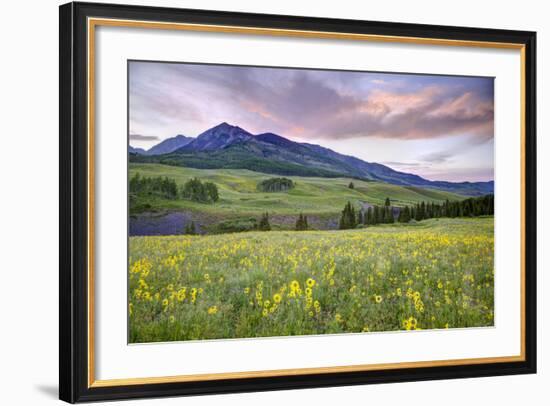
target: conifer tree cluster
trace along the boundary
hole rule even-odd
[[[136,195],[157,195],[157,196],[169,199],[174,199],[178,197],[177,183],[174,180],[166,177],[147,177],[141,176],[138,172],[130,179],[129,186],[129,193]]]
[[[408,222],[412,219],[419,221],[426,219],[444,217],[473,217],[485,215],[494,215],[494,195],[485,195],[485,196],[469,198],[461,201],[449,201],[448,199],[442,204],[431,202],[422,202],[418,203],[414,206],[402,208],[399,215],[398,221],[404,223]]]
[[[355,211],[355,209],[351,203],[352,202],[348,202],[342,211],[340,220],[339,225],[339,229],[354,229],[357,225],[357,217]]]
[[[394,223],[395,219],[394,220],[393,209],[389,198],[385,198],[384,206],[379,206],[375,205],[367,208],[365,212],[362,217],[362,224],[366,225],[385,224]]]
[[[195,177],[195,178],[188,180],[183,186],[181,194],[183,198],[202,203],[211,203],[215,202],[219,200],[219,194],[217,186],[211,182],[202,182],[200,179]]]
[[[376,206],[368,207],[366,211],[363,216],[363,224],[367,225],[384,224],[394,223],[395,219],[394,220],[393,209],[388,203],[383,206]]]
[[[389,224],[396,222],[407,223],[412,220],[419,221],[426,219],[444,217],[473,217],[494,214],[494,195],[485,195],[485,196],[469,198],[461,201],[451,201],[447,200],[442,204],[431,202],[420,202],[413,206],[407,206],[399,208],[399,213],[396,220],[394,213],[394,209],[391,205],[390,199],[386,197],[384,206],[375,205],[363,210],[356,211],[349,201],[341,213],[339,228],[344,229],[354,228],[360,224],[366,225]]]
[[[213,182],[202,182],[199,178],[195,178],[188,180],[179,192],[176,180],[166,177],[149,177],[141,176],[140,173],[137,173],[130,179],[129,186],[130,202],[134,202],[136,197],[141,196],[157,196],[162,198],[171,199],[183,198],[203,203],[212,203],[219,200],[219,196],[218,187]]]
[[[301,213],[300,213],[298,218],[296,222],[295,229],[297,231],[303,231],[308,229],[308,223],[307,216],[306,216]]]

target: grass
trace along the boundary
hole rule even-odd
[[[295,184],[294,188],[286,192],[270,193],[256,190],[258,183],[275,176],[239,169],[195,169],[156,164],[144,164],[130,163],[130,177],[137,172],[144,176],[165,176],[175,179],[179,187],[192,177],[198,177],[202,180],[214,182],[219,187],[220,201],[212,205],[198,203],[180,199],[170,200],[153,197],[140,198],[137,206],[155,210],[182,210],[200,212],[223,218],[243,216],[258,215],[266,211],[279,215],[298,215],[301,211],[305,214],[323,216],[338,215],[348,200],[357,205],[361,202],[376,205],[383,205],[387,196],[391,199],[392,205],[399,206],[409,205],[422,201],[442,202],[446,200],[461,200],[466,197],[449,192],[392,185],[380,182],[364,181],[348,178],[328,178],[288,176]],[[349,190],[348,185],[352,180],[356,188]]]
[[[129,282],[130,343],[147,342],[381,331],[493,326],[493,244],[493,217],[482,218],[434,219],[406,225],[398,224],[343,231],[312,231],[300,232],[280,231],[198,236],[130,237]],[[225,180],[224,185],[233,179],[232,174],[217,170],[210,176]],[[331,185],[313,179],[311,184],[301,186],[306,190],[324,186],[330,189]],[[246,190],[251,182],[243,182],[239,187]],[[298,185],[307,181],[300,179]]]

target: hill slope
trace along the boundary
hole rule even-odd
[[[258,183],[273,176],[247,170],[222,169],[208,170],[185,168],[154,164],[132,164],[130,166],[130,177],[137,173],[147,177],[165,176],[174,179],[180,188],[187,180],[198,176],[201,180],[214,182],[219,187],[220,201],[212,205],[198,203],[186,200],[157,200],[151,197],[147,202],[152,208],[184,210],[207,212],[217,215],[230,216],[258,215],[267,210],[272,213],[284,215],[296,215],[300,212],[318,215],[338,215],[346,203],[350,201],[357,205],[383,205],[386,197],[390,198],[392,205],[402,206],[424,201],[442,202],[446,200],[463,200],[464,196],[448,192],[407,187],[380,182],[353,180],[355,189],[347,188],[352,178],[289,177],[296,184],[294,188],[286,192],[273,193],[261,192],[256,189]]]

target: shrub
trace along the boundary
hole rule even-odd
[[[212,231],[215,233],[226,233],[241,232],[252,231],[258,229],[258,221],[254,218],[242,218],[238,219],[225,220],[218,223],[214,226]]]

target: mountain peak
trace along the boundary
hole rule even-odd
[[[215,130],[213,129],[222,130],[226,130],[237,127],[235,126],[234,126],[224,121],[208,130],[206,131]]]
[[[240,127],[231,125],[226,122],[223,122],[203,132],[194,140],[181,149],[185,151],[198,151],[217,150],[225,148],[235,143],[248,141],[253,138],[252,134],[241,128]]]

